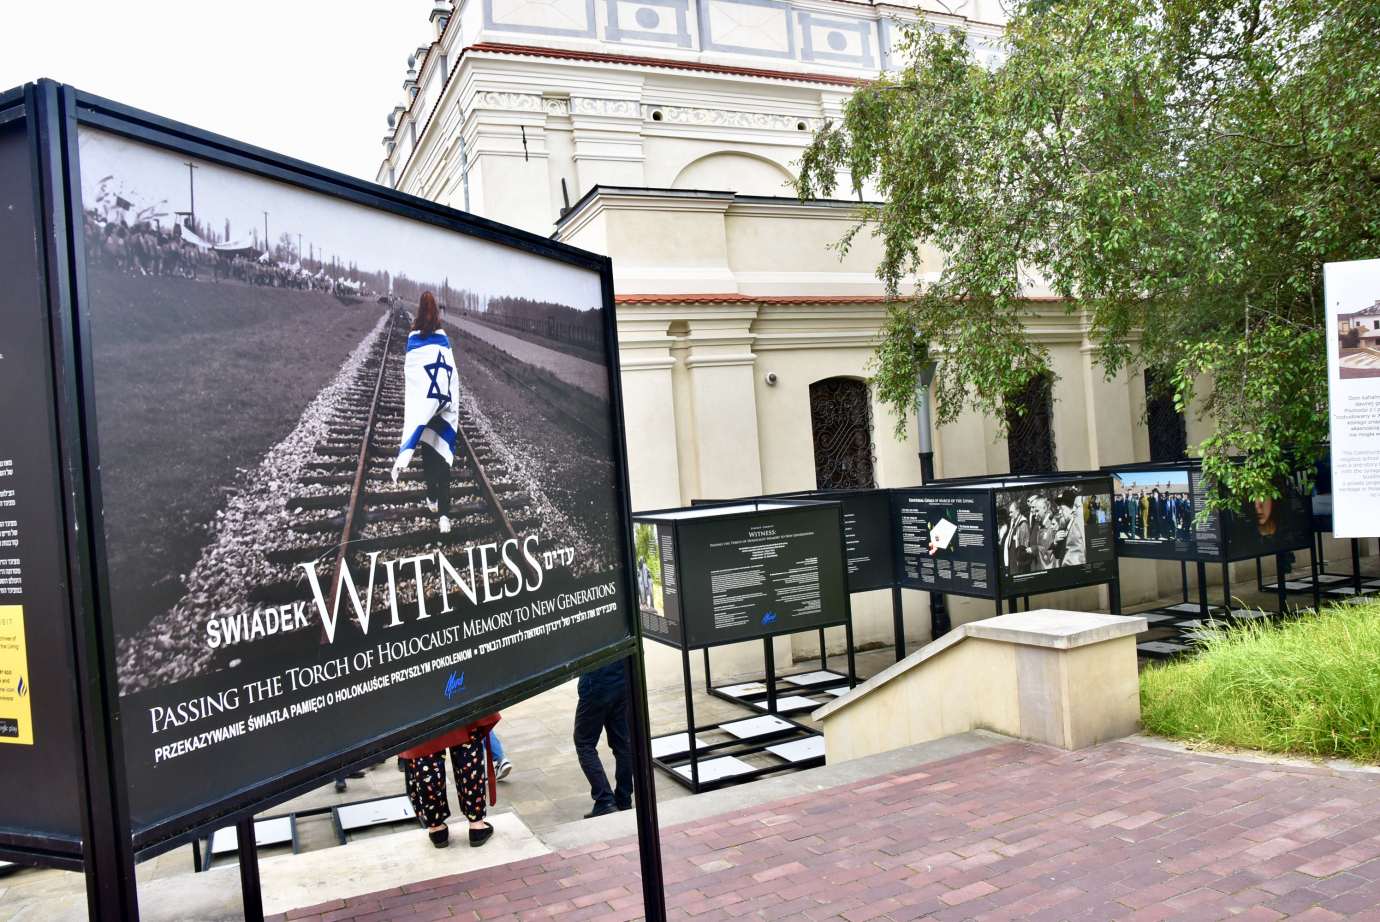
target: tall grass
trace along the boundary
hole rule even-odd
[[[1147,731],[1169,737],[1231,747],[1380,762],[1380,603],[1350,603],[1324,609],[1321,614],[1305,616],[1280,624],[1249,622],[1210,631],[1198,656],[1144,670],[1141,676],[1142,720]]]

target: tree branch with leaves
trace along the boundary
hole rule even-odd
[[[1087,323],[1104,374],[1150,367],[1184,408],[1198,407],[1212,431],[1197,447],[1224,503],[1275,495],[1280,474],[1319,457],[1326,437],[1326,370],[1321,285],[1323,262],[1380,256],[1380,4],[1373,0],[1031,0],[1013,9],[999,66],[980,66],[962,33],[914,26],[904,32],[900,69],[858,89],[840,120],[823,127],[803,156],[796,190],[802,198],[833,196],[842,184],[877,198],[841,246],[847,249],[858,232],[878,235],[883,253],[877,273],[895,299],[873,361],[875,393],[904,420],[915,410],[918,372],[931,355],[938,361],[933,400],[940,424],[970,409],[1004,419],[1004,400],[1049,368],[1049,354],[1028,332],[1038,306],[1030,293],[1048,288]],[[913,291],[909,281],[938,275]]]

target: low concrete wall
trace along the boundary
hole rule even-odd
[[[1073,750],[1128,735],[1139,728],[1139,699],[1135,635],[1148,627],[1145,619],[1043,609],[966,623],[813,713],[823,726],[827,759],[831,762],[853,759],[977,729],[986,729]]]

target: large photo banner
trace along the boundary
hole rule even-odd
[[[615,410],[611,404],[606,308],[599,271],[84,127],[79,134],[86,265],[86,347],[93,376],[108,613],[115,636],[123,743],[135,832],[426,722],[471,716],[482,702],[630,637]]]
[[[1324,273],[1329,380],[1330,431],[1332,467],[1332,532],[1339,538],[1356,538],[1376,535],[1380,508],[1380,259],[1325,264]]]

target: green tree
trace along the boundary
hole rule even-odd
[[[880,201],[840,244],[845,250],[857,232],[878,234],[884,247],[879,276],[896,298],[874,359],[875,391],[905,419],[914,408],[917,371],[931,355],[938,361],[934,397],[940,423],[969,408],[1001,417],[1003,400],[1049,366],[1046,349],[1028,333],[1028,321],[1052,307],[1026,297],[1039,279],[1063,299],[1062,308],[1085,319],[1106,375],[1141,366],[1157,370],[1182,408],[1196,405],[1212,429],[1198,448],[1225,501],[1274,495],[1281,475],[1318,455],[1327,430],[1321,266],[1327,261],[1380,256],[1380,2],[1374,0],[1047,0],[1014,5],[1000,65],[981,67],[961,34],[916,27],[904,37],[904,67],[858,89],[839,121],[820,130],[803,157],[796,191],[803,197],[832,196],[841,182]],[[902,297],[907,277],[938,268],[938,279],[913,296]]]

